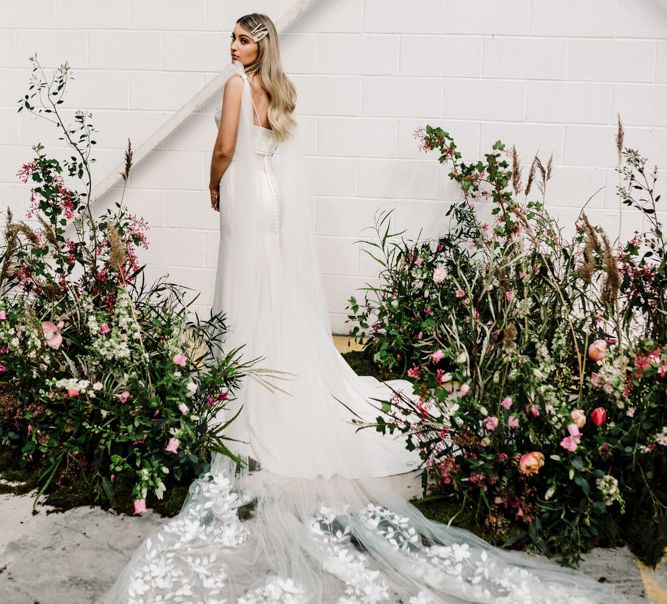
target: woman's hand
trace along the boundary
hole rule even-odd
[[[210,193],[211,206],[215,211],[219,211],[219,191],[218,187],[214,188],[210,187],[209,189]]]

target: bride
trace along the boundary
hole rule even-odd
[[[313,209],[302,183],[308,174],[300,162],[299,131],[295,118],[296,91],[281,68],[277,30],[268,16],[254,13],[239,18],[232,33],[231,56],[211,164],[210,205],[220,215],[220,244],[213,310],[226,312],[228,327],[226,347],[243,346],[248,358],[263,357],[263,365],[282,372],[287,379],[271,386],[247,379],[238,396],[241,412],[229,429],[235,455],[258,462],[261,471],[251,473],[225,456],[214,454],[211,471],[194,482],[181,511],[145,540],[116,580],[106,602],[352,603],[521,602],[610,602],[622,600],[614,591],[576,573],[524,555],[497,550],[466,531],[429,521],[412,505],[385,488],[382,478],[418,468],[418,454],[406,450],[404,440],[359,427],[377,419],[376,401],[390,398],[394,389],[411,396],[411,384],[403,379],[382,383],[371,377],[357,376],[333,345],[315,248]]]

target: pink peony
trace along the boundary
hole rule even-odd
[[[517,428],[519,425],[519,420],[514,416],[509,416],[508,421],[508,426],[511,428]]]
[[[537,474],[546,461],[543,453],[536,451],[524,454],[520,457],[519,464],[519,471],[525,475],[530,475]]]
[[[602,407],[598,407],[593,409],[590,415],[592,422],[598,427],[602,425],[606,422],[606,410]]]
[[[440,349],[437,349],[431,356],[433,362],[438,363],[442,360],[445,356],[444,352]]]
[[[50,321],[43,321],[41,324],[46,341],[48,346],[54,349],[58,349],[61,345],[63,339],[60,331],[64,325],[64,321],[61,321],[56,325]]]
[[[570,452],[574,452],[577,448],[578,444],[576,438],[572,436],[568,436],[563,439],[560,444],[563,448]]]
[[[110,330],[110,328],[108,324],[106,323],[104,323],[100,326],[99,331],[101,334],[105,334],[109,332]]]
[[[459,390],[461,396],[463,396],[467,395],[470,389],[470,386],[466,383],[461,386]]]
[[[0,320],[6,320],[7,318],[6,311],[2,310],[0,310]]]
[[[458,298],[461,298],[465,297],[465,293],[463,290],[459,289],[458,288],[455,292],[455,296]]]
[[[131,397],[131,394],[127,391],[125,390],[117,395],[118,398],[121,403],[127,403]]]
[[[174,355],[173,360],[174,364],[184,367],[187,362],[187,356],[181,353],[177,353],[179,354]]]
[[[501,405],[504,408],[508,410],[511,408],[512,404],[512,399],[511,397],[507,397],[502,400]]]
[[[499,421],[497,417],[495,416],[490,416],[483,420],[483,422],[487,430],[492,431],[493,431],[498,427]]]
[[[580,409],[572,411],[570,415],[572,419],[579,429],[583,428],[586,422],[586,417],[584,411]]]
[[[596,362],[604,359],[606,355],[607,347],[607,342],[604,340],[596,340],[589,346],[588,351],[588,355],[591,360]]]
[[[141,499],[139,500],[135,500],[134,503],[134,515],[140,515],[143,513],[147,511],[145,499]]]
[[[170,438],[167,445],[164,450],[168,452],[175,453],[177,453],[179,448],[180,442],[179,440],[174,438]]]

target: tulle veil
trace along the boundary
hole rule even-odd
[[[469,532],[429,520],[404,498],[389,490],[381,477],[415,467],[414,457],[401,452],[402,445],[369,430],[345,431],[338,425],[348,421],[341,407],[318,407],[321,417],[300,419],[297,414],[282,425],[276,416],[274,429],[288,465],[268,455],[262,471],[250,473],[225,456],[214,455],[211,470],[193,483],[180,513],[157,529],[137,549],[106,597],[107,603],[189,602],[256,604],[268,602],[300,604],[327,602],[350,604],[466,602],[511,603],[624,602],[612,588],[538,558],[494,548]],[[290,383],[294,397],[303,401],[329,390],[371,420],[378,414],[366,399],[372,392],[381,397],[380,383],[357,376],[337,353],[331,351],[330,328],[315,246],[313,205],[306,190],[299,134],[281,145],[275,161],[281,211],[277,217],[266,213],[256,201],[262,194],[257,176],[267,169],[265,156],[255,153],[252,98],[247,81],[243,93],[234,167],[221,183],[221,254],[227,265],[216,283],[214,307],[230,313],[227,347],[248,344],[247,336],[256,332],[256,321],[267,313],[266,288],[277,284],[265,279],[279,279],[287,298],[273,316],[283,317],[268,341],[265,334],[250,342],[249,350],[261,352],[263,341],[276,346],[282,336],[290,342],[267,361],[267,365],[307,366],[305,380]],[[275,255],[271,235],[278,228],[282,262],[272,266],[280,275],[269,276],[257,268]],[[237,437],[251,436],[254,421],[262,421],[243,409],[235,428]],[[240,403],[259,395],[259,389],[247,385],[239,396]],[[232,63],[225,71],[243,76],[241,66]],[[251,451],[242,447],[235,452],[245,456]],[[397,380],[391,387],[410,386]],[[273,329],[268,322],[261,331]]]

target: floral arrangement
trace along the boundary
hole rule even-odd
[[[136,254],[137,246],[147,246],[146,222],[129,213],[121,201],[99,219],[91,211],[91,151],[95,143],[90,114],[76,113],[74,125],[64,123],[59,109],[70,73],[66,63],[49,80],[35,57],[29,93],[20,102],[20,108],[53,122],[71,151],[71,158],[62,163],[45,155],[43,145],[35,145],[36,159],[20,168],[19,180],[31,184],[31,206],[27,216],[40,226],[15,221],[9,210],[0,256],[0,446],[11,449],[29,467],[40,470],[38,499],[53,486],[84,485],[90,504],[113,499],[116,484],[129,484],[137,515],[146,510],[148,496],[161,499],[169,485],[188,482],[208,469],[212,452],[232,456],[226,445],[225,429],[234,418],[226,408],[244,376],[251,374],[263,379],[267,372],[252,367],[256,359],[242,363],[240,347],[224,353],[222,347],[225,331],[224,315],[212,314],[208,320],[191,319],[185,289],[162,278],[147,287]],[[126,185],[132,164],[132,148],[128,146],[124,178]]]
[[[621,202],[647,215],[650,231],[613,246],[604,232],[591,224],[582,210],[573,240],[567,241],[542,202],[552,170],[536,156],[524,184],[517,152],[497,142],[482,162],[464,163],[449,133],[429,126],[417,133],[422,149],[439,153],[439,162],[450,166],[449,176],[462,187],[463,200],[451,206],[452,230],[435,241],[408,241],[391,234],[390,213],[380,214],[375,223],[377,239],[364,242],[367,251],[382,264],[380,286],[368,288],[363,302],[350,298],[352,334],[363,338],[376,363],[413,380],[417,401],[397,393],[381,406],[390,419],[378,418],[378,430],[406,432],[409,448],[418,448],[425,465],[427,495],[475,509],[487,534],[508,545],[530,541],[543,552],[571,563],[585,550],[620,533],[644,560],[655,564],[664,550],[667,503],[665,453],[667,442],[667,254],[661,226],[656,217],[655,170],[650,171],[638,152],[623,147],[623,130],[619,122],[618,146]],[[479,214],[494,216],[493,224],[485,224]]]

